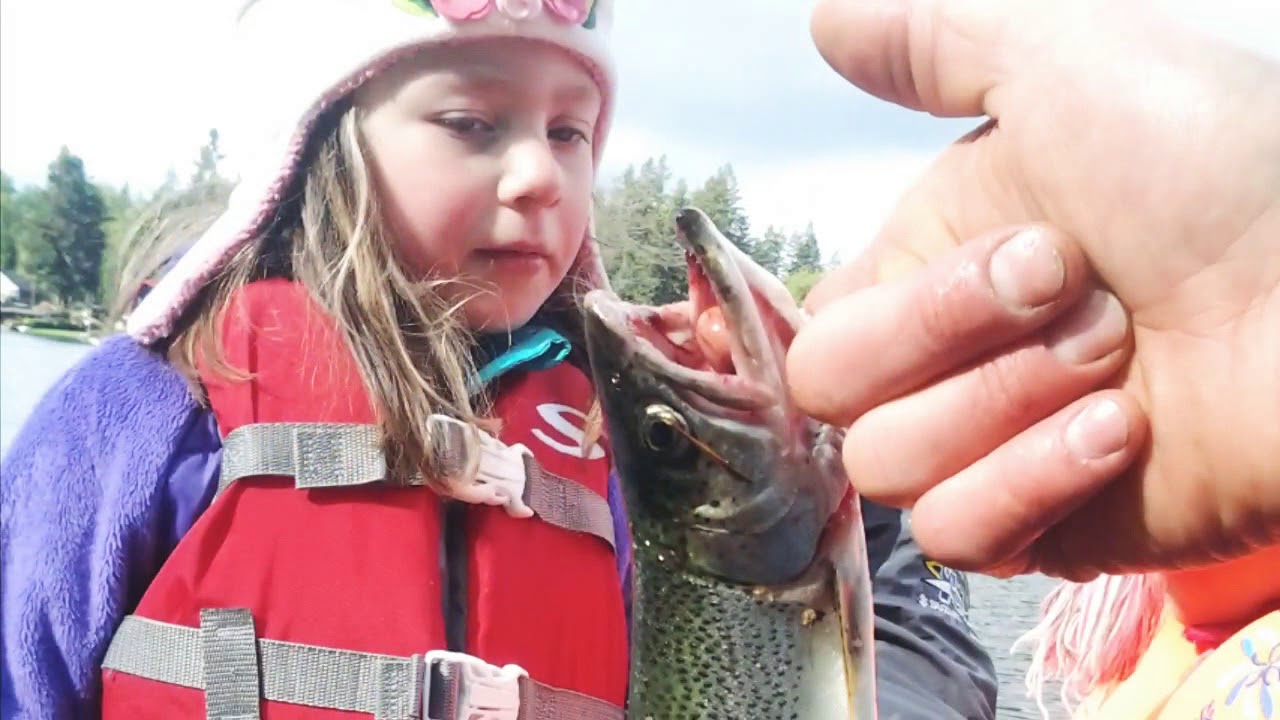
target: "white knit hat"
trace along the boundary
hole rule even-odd
[[[613,0],[248,0],[238,19],[233,63],[243,68],[236,91],[256,124],[245,132],[240,182],[230,196],[228,208],[151,290],[129,317],[126,331],[139,342],[149,344],[167,336],[190,301],[238,248],[264,230],[292,182],[317,117],[358,86],[405,55],[427,45],[497,37],[518,37],[550,42],[571,52],[589,68],[601,90],[602,104],[592,144],[597,167],[607,137],[614,100],[614,66],[609,50]],[[575,269],[587,285],[607,284],[590,227]]]

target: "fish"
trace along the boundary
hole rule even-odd
[[[700,209],[688,206],[675,213],[675,236],[687,254],[689,299],[661,307],[625,302],[609,289],[593,289],[583,297],[585,346],[603,417],[602,430],[620,480],[633,546],[632,619],[627,717],[631,720],[694,718],[746,720],[872,720],[877,719],[871,582],[859,499],[841,465],[842,430],[802,414],[787,395],[784,382],[785,351],[806,317],[781,281],[732,244]],[[696,339],[697,323],[706,313],[720,313],[729,343],[728,366],[715,367]]]

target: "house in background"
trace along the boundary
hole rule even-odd
[[[12,280],[7,274],[0,272],[0,303],[7,303],[18,297],[20,293],[20,289],[17,283]]]
[[[35,288],[33,283],[22,277],[17,275],[11,271],[0,272],[0,303],[7,305],[16,305],[29,306],[34,303]]]

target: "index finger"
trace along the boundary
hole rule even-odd
[[[1078,245],[1050,226],[1033,225],[989,234],[945,253],[923,269],[890,282],[873,285],[825,304],[798,333],[787,354],[787,373],[791,393],[800,409],[826,422],[846,425],[874,406],[912,390],[945,373],[959,370],[989,351],[1044,326],[1074,305],[1086,288],[1089,267]]]

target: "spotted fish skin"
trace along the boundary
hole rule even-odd
[[[642,620],[634,626],[634,664],[631,680],[629,718],[686,718],[737,720],[807,720],[812,715],[804,714],[806,678],[822,671],[814,666],[816,645],[839,643],[840,628],[832,616],[810,620],[813,609],[800,602],[768,602],[745,589],[726,585],[683,572],[659,552],[641,545],[636,550],[634,613]]]

